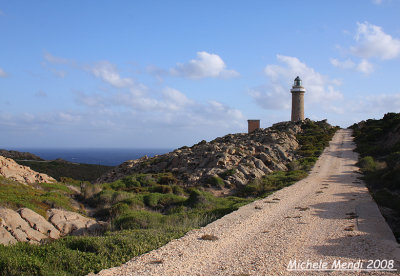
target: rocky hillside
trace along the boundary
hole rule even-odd
[[[27,152],[22,152],[11,150],[0,149],[0,156],[1,156],[17,160],[29,160],[44,161],[41,158],[31,153]]]
[[[40,183],[48,183],[55,182],[55,179],[45,174],[36,172],[28,167],[17,164],[14,160],[6,157],[0,156],[0,176],[12,179],[21,183],[30,184],[39,182]]]
[[[287,165],[299,156],[295,153],[299,146],[296,136],[302,129],[302,123],[282,122],[265,129],[259,129],[250,134],[241,133],[237,134],[230,134],[216,139],[210,142],[203,141],[190,147],[183,147],[169,153],[151,158],[143,157],[141,159],[126,161],[97,180],[98,183],[111,182],[136,173],[151,173],[172,172],[177,180],[186,186],[203,185],[223,185],[227,187],[236,187],[246,185],[249,181],[263,176],[277,170],[287,170]],[[164,184],[171,184],[167,178]]]

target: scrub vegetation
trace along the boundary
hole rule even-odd
[[[91,164],[75,163],[67,161],[60,159],[55,159],[57,160],[47,161],[21,160],[14,160],[21,165],[27,166],[36,171],[42,173],[44,173],[54,178],[58,181],[62,181],[66,177],[74,179],[78,179],[82,181],[86,181],[93,182],[99,177],[113,168],[112,166],[97,165]]]
[[[354,131],[354,135],[357,146],[356,150],[361,155],[358,164],[364,176],[363,177],[371,194],[379,206],[381,211],[394,233],[398,241],[400,241],[400,113],[386,113],[382,119],[378,120],[372,120],[372,119],[355,124],[351,127]]]
[[[256,179],[241,189],[233,190],[230,196],[216,197],[209,190],[222,188],[224,184],[223,179],[235,173],[237,169],[232,169],[217,177],[209,178],[210,189],[202,187],[186,187],[179,184],[173,173],[141,173],[130,175],[110,183],[97,184],[75,181],[75,185],[79,186],[81,192],[76,199],[94,210],[93,216],[109,223],[108,231],[98,236],[69,236],[40,245],[21,243],[11,246],[0,246],[0,275],[85,275],[91,272],[98,272],[102,269],[119,265],[138,255],[160,247],[172,239],[181,237],[189,230],[203,226],[255,200],[293,183],[305,177],[337,129],[331,127],[324,121],[318,122],[306,121],[302,126],[303,132],[297,137],[301,145],[298,152],[300,158],[287,165],[290,170],[274,172],[260,179]],[[16,208],[25,206],[42,213],[50,206],[44,205],[46,189],[54,184],[54,194],[60,194],[64,199],[68,198],[68,189],[65,185],[74,180],[64,178],[64,183],[42,185],[41,193],[35,194],[33,188],[27,187],[20,194],[16,191],[6,192],[8,196],[0,201],[4,205]],[[61,208],[73,208],[63,201],[57,202],[52,196],[51,200]],[[17,195],[32,194],[28,199],[16,196],[20,201],[13,198],[13,192]],[[213,240],[209,237],[202,238]],[[5,189],[2,184],[0,188]]]

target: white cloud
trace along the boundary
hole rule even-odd
[[[350,69],[354,68],[356,64],[350,59],[348,59],[343,61],[333,58],[330,59],[331,64],[335,66],[336,67],[344,69]]]
[[[357,45],[351,47],[350,49],[353,54],[362,58],[370,58],[375,57],[383,60],[392,59],[398,57],[400,53],[400,40],[394,38],[390,35],[384,32],[381,27],[365,22],[363,23],[357,23],[358,27],[357,32],[355,38]]]
[[[356,70],[357,68],[357,71],[367,74],[371,73],[372,71],[373,73],[373,65],[365,59],[361,59],[363,60],[358,64]]]
[[[334,101],[341,100],[343,96],[336,88],[339,82],[336,80],[332,80],[325,76],[317,72],[312,68],[308,66],[295,57],[277,55],[277,59],[284,65],[278,65],[272,64],[265,67],[264,72],[268,79],[268,84],[265,86],[253,89],[249,91],[250,96],[252,96],[259,105],[266,109],[289,109],[291,104],[290,95],[291,86],[295,77],[300,76],[306,89],[306,104],[317,104],[329,108]]]
[[[8,75],[1,67],[0,69],[0,77],[4,78],[8,76]]]
[[[370,114],[369,117],[374,117],[373,113],[374,114],[378,114],[376,113],[383,114],[389,112],[400,112],[400,93],[395,93],[391,94],[368,95],[361,97],[355,102],[349,104],[348,110],[359,113]]]
[[[363,23],[357,23],[357,31],[354,38],[356,45],[350,47],[348,52],[361,59],[358,64],[349,58],[343,61],[333,58],[330,59],[331,64],[336,67],[344,69],[351,69],[368,75],[374,71],[374,65],[368,60],[372,58],[386,60],[397,58],[400,54],[400,39],[393,38],[391,35],[385,33],[381,27],[365,22]],[[381,3],[381,1],[377,1],[377,5]]]
[[[94,66],[90,68],[91,73],[95,76],[102,79],[102,80],[115,87],[120,88],[129,87],[133,86],[134,82],[132,79],[128,78],[121,78],[115,66],[109,62],[107,61],[100,61],[102,62],[97,62]]]
[[[58,57],[55,56],[47,52],[43,54],[45,55],[43,56],[46,61],[53,64],[69,64],[73,62],[69,60],[64,58]]]
[[[171,75],[185,77],[193,79],[198,79],[210,77],[211,78],[230,78],[239,76],[239,73],[234,70],[230,70],[226,69],[226,65],[220,56],[203,51],[201,52],[197,52],[197,59],[193,59],[188,62],[184,63],[178,63],[175,67],[170,69],[169,72]]]
[[[162,105],[165,105],[166,109],[171,110],[179,110],[189,105],[192,105],[194,102],[186,97],[186,95],[175,89],[167,87],[162,92],[163,98],[164,100]]]
[[[373,72],[374,68],[373,64],[372,64],[366,59],[362,59],[359,64],[354,63],[351,59],[347,59],[343,61],[341,61],[337,59],[331,58],[330,61],[332,65],[338,68],[345,69],[351,69],[365,74],[369,74]]]

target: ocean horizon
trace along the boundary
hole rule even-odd
[[[29,152],[36,155],[45,160],[54,160],[60,158],[70,162],[101,165],[112,166],[116,166],[128,160],[132,160],[140,158],[146,155],[150,157],[167,153],[174,149],[158,148],[107,148],[8,148],[8,150],[14,150],[22,152]]]

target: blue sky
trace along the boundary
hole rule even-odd
[[[203,139],[210,140],[228,133],[247,132],[247,119],[261,119],[261,128],[290,119],[290,89],[294,78],[299,74],[307,91],[305,95],[305,116],[314,120],[328,119],[331,124],[346,127],[361,120],[381,117],[388,112],[400,112],[400,39],[400,0],[308,1],[66,1],[0,1],[0,148],[35,147],[121,147],[137,148],[189,146]]]

